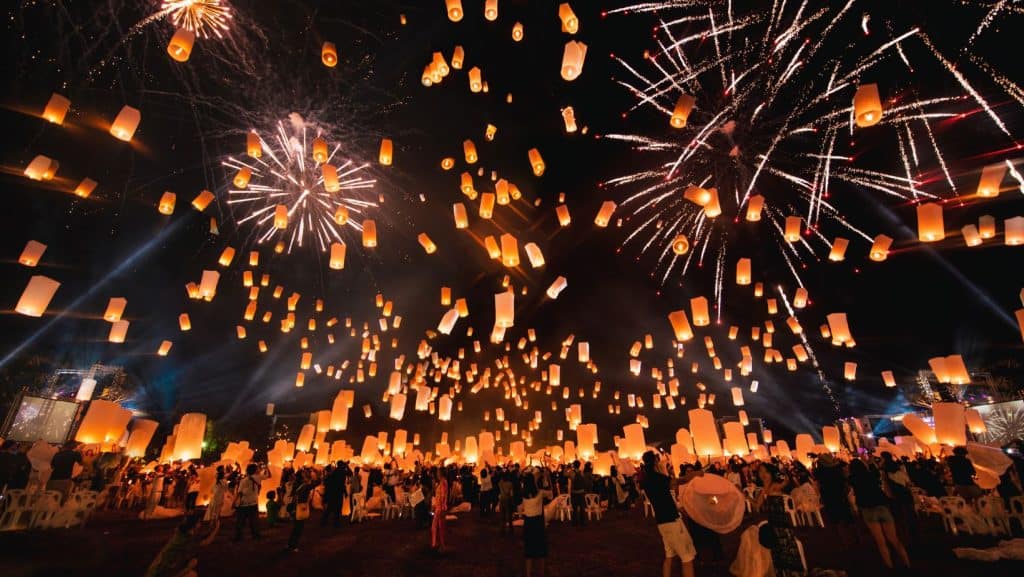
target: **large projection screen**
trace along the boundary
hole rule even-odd
[[[33,442],[41,439],[51,443],[61,443],[66,440],[79,407],[78,403],[30,396],[26,395],[21,399],[21,403],[4,436],[6,439],[23,442]]]

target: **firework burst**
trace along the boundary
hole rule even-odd
[[[868,10],[856,0],[826,3],[730,0],[677,0],[630,5],[609,13],[652,13],[660,20],[655,30],[656,49],[646,52],[642,66],[614,56],[626,73],[616,81],[636,98],[631,110],[652,109],[665,116],[664,136],[645,134],[608,134],[603,137],[626,143],[649,159],[648,165],[604,182],[604,187],[622,190],[629,228],[623,243],[655,258],[654,274],[663,283],[714,257],[718,293],[723,259],[752,248],[742,243],[756,226],[759,244],[778,254],[801,286],[799,269],[831,249],[837,237],[873,240],[873,234],[844,217],[835,200],[848,192],[867,191],[890,200],[916,202],[960,195],[938,132],[962,120],[988,121],[1016,148],[1010,129],[958,62],[973,62],[972,71],[1019,103],[1020,88],[1008,79],[985,71],[989,67],[971,51],[974,41],[992,27],[996,18],[1016,13],[1004,6],[986,10],[973,23],[965,19],[967,42],[956,60],[948,58],[920,25],[903,25],[894,14],[899,8]],[[936,66],[949,81],[935,93],[910,82],[917,67]],[[881,117],[856,117],[854,99],[862,90],[876,89],[889,98],[877,98]]]
[[[188,29],[200,38],[206,38],[212,36],[219,38],[228,30],[232,17],[231,7],[223,0],[180,0],[174,1],[166,0],[161,3],[160,13],[168,16],[170,20],[176,27]]]
[[[326,251],[332,242],[352,242],[351,235],[361,233],[363,219],[378,206],[374,189],[376,180],[367,176],[367,164],[345,157],[339,144],[329,142],[329,131],[309,125],[297,114],[293,113],[286,121],[278,121],[274,127],[266,132],[250,131],[249,141],[258,142],[259,155],[253,156],[255,146],[249,145],[250,156],[226,158],[222,163],[229,171],[228,176],[233,185],[228,191],[227,203],[233,210],[240,226],[252,226],[252,237],[256,243],[280,242],[282,250],[289,253],[304,247]],[[274,221],[278,205],[287,208],[288,224],[282,228]]]

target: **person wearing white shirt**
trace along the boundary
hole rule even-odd
[[[236,505],[235,541],[241,541],[244,525],[248,522],[253,539],[259,539],[258,520],[258,501],[261,483],[268,476],[255,464],[249,464],[246,469],[246,476],[241,479],[237,492]]]

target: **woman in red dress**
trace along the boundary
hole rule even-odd
[[[439,553],[443,551],[445,547],[446,517],[448,506],[449,491],[444,467],[438,467],[435,471],[435,476],[436,482],[434,495],[433,514],[433,519],[431,529],[431,540],[432,548]]]

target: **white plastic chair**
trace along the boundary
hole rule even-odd
[[[1023,531],[1024,529],[1024,496],[1016,496],[1010,498],[1009,505],[1010,503],[1010,510],[1008,514],[1009,519],[1016,520]]]
[[[602,509],[600,503],[600,495],[593,493],[587,493],[585,497],[587,520],[591,520],[593,514],[595,515],[599,521],[602,517]]]
[[[754,504],[756,501],[758,487],[754,485],[749,485],[743,489],[743,493],[745,497],[745,501],[746,509],[748,513],[752,513]]]
[[[791,526],[795,527],[798,526],[796,511],[794,501],[790,495],[784,495],[784,510],[788,515],[790,519]]]
[[[352,523],[361,522],[367,518],[367,511],[365,505],[365,495],[361,493],[354,496],[352,510],[350,520]]]
[[[653,507],[648,498],[645,491],[641,491],[642,501],[643,499],[644,514],[645,518],[649,517],[654,515]]]
[[[383,512],[382,519],[396,519],[400,517],[402,512],[402,508],[395,499],[392,499],[389,495],[385,494],[383,506]],[[399,496],[396,491],[396,497]]]
[[[944,525],[947,531],[953,535],[957,535],[960,526],[970,534],[975,534],[965,515],[966,503],[962,497],[956,496],[940,497],[940,503]]]
[[[3,513],[0,516],[0,531],[4,531],[17,530],[29,528],[33,512],[33,507],[34,495],[27,492],[21,489],[10,489],[4,495],[3,501],[4,505]]]
[[[68,528],[74,526],[84,526],[99,502],[99,493],[92,491],[78,491],[73,493],[65,504],[58,513],[50,522],[50,527],[59,527]]]
[[[30,524],[32,528],[47,528],[51,526],[54,519],[59,515],[61,508],[62,493],[59,491],[46,491],[33,503],[33,510]]]
[[[564,522],[572,519],[572,509],[569,500],[569,494],[558,495],[554,502],[555,506],[555,511],[560,521]]]
[[[975,505],[979,514],[985,522],[989,530],[993,535],[998,534],[1011,535],[1009,517],[1003,505],[1002,499],[997,496],[988,495],[979,498],[975,503]]]

